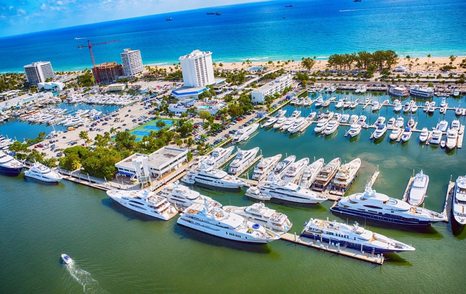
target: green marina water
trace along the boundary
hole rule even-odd
[[[0,261],[0,293],[7,293],[214,293],[251,293],[276,292],[322,293],[347,292],[368,293],[376,291],[391,293],[463,293],[465,288],[466,232],[445,223],[436,224],[426,230],[404,230],[367,224],[368,228],[414,246],[415,252],[389,256],[384,265],[379,266],[345,257],[295,245],[279,240],[265,246],[245,245],[219,239],[178,226],[175,218],[167,222],[148,219],[123,209],[108,199],[104,192],[66,182],[56,186],[47,186],[17,178],[0,177]],[[431,177],[425,207],[437,211],[443,211],[445,194],[449,179],[466,174],[465,148],[447,154],[441,147],[419,145],[416,133],[407,144],[390,144],[388,134],[377,144],[369,140],[371,130],[363,130],[357,141],[351,142],[343,136],[346,128],[340,128],[337,134],[329,138],[314,135],[312,125],[303,135],[293,137],[271,130],[262,130],[240,148],[261,147],[264,157],[278,153],[294,154],[298,157],[325,158],[326,162],[338,156],[345,162],[359,156],[364,163],[350,192],[360,192],[378,166],[381,173],[374,186],[376,190],[400,199],[413,170],[422,169]],[[318,206],[298,206],[269,203],[267,205],[288,215],[294,224],[291,232],[300,232],[305,221],[311,217],[347,220],[329,213],[330,201]],[[248,205],[254,203],[240,193],[211,191],[195,188],[226,205]],[[441,117],[438,112],[428,117],[420,108],[415,116],[420,128],[434,126]],[[69,270],[59,264],[59,257],[64,251],[76,260],[76,268]],[[378,115],[359,108],[348,113],[365,114],[372,123]],[[388,117],[394,116],[391,108],[383,107],[379,114]],[[449,122],[454,118],[454,113],[450,110],[446,117]],[[460,103],[460,99],[448,99],[450,104]],[[296,108],[287,105],[288,114]],[[304,115],[313,110],[302,108]],[[381,101],[387,97],[377,96]]]

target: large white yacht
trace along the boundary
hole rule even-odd
[[[337,130],[340,123],[336,120],[330,120],[326,126],[326,128],[322,131],[324,135],[328,135],[327,136],[332,134]]]
[[[455,221],[462,225],[466,225],[466,175],[464,176],[459,176],[455,183],[452,202],[452,211]]]
[[[429,176],[423,173],[422,169],[420,172],[416,174],[413,181],[409,191],[408,198],[407,200],[410,205],[417,206],[421,205],[424,201],[424,199],[426,195],[429,182]]]
[[[277,155],[270,157],[262,158],[259,162],[254,169],[253,173],[251,178],[254,180],[260,181],[266,178],[271,171],[273,170],[280,160],[282,156],[281,154],[277,154]]]
[[[180,180],[184,183],[191,185],[193,184],[209,188],[226,189],[230,189],[237,190],[244,186],[244,182],[238,178],[234,176],[227,174],[225,171],[217,169],[198,169],[196,170],[190,171]]]
[[[283,181],[288,182],[294,182],[298,180],[301,176],[304,171],[304,170],[309,163],[309,158],[303,158],[291,164],[287,169],[285,173],[282,178]]]
[[[215,206],[222,206],[220,203],[214,200],[209,197],[202,195],[198,192],[192,190],[185,186],[178,184],[168,184],[159,194],[164,197],[172,204],[177,208],[182,210],[190,206],[195,203],[204,203],[204,201],[208,201],[210,203]]]
[[[341,162],[340,158],[336,158],[332,160],[326,165],[321,169],[312,185],[312,189],[316,191],[324,191],[337,172],[341,164]]]
[[[332,212],[373,221],[401,225],[424,226],[436,222],[446,221],[446,217],[442,214],[423,208],[413,206],[404,201],[392,198],[384,194],[378,193],[367,186],[365,192],[355,194],[342,198],[331,207]]]
[[[320,133],[325,130],[326,127],[328,123],[328,120],[326,119],[320,119],[317,123],[316,127],[314,128],[314,132],[316,133]]]
[[[196,203],[186,209],[177,220],[178,224],[215,236],[236,241],[251,243],[265,244],[278,239],[279,235],[256,223],[247,220],[241,216],[227,211],[217,206],[213,206],[206,202],[205,204]]]
[[[257,123],[250,124],[252,125],[240,127],[232,137],[234,142],[240,142],[248,140],[253,133],[259,128],[259,124]]]
[[[40,163],[34,163],[34,165],[28,170],[24,173],[25,177],[31,178],[42,182],[49,183],[59,183],[62,179],[61,175],[57,172],[44,165]]]
[[[334,221],[315,219],[311,218],[306,224],[301,234],[302,237],[313,239],[325,243],[337,244],[343,248],[351,248],[360,251],[377,254],[384,253],[410,251],[415,251],[413,247],[380,234],[375,233],[361,227],[356,223],[352,225],[345,224]]]
[[[157,195],[153,192],[146,190],[120,190],[116,189],[114,190],[108,190],[107,195],[112,199],[121,205],[131,210],[156,218],[164,220],[168,220],[175,216],[178,213],[176,208],[171,204],[170,204],[166,198]]]
[[[458,130],[450,128],[447,132],[447,136],[446,147],[451,150],[455,148],[456,148],[458,135]]]
[[[442,131],[435,129],[434,129],[431,134],[431,137],[429,141],[430,144],[434,144],[436,145],[440,144],[442,137]]]
[[[11,156],[0,150],[0,174],[2,174],[10,176],[18,176],[21,172],[23,168],[23,164]]]
[[[393,96],[400,97],[404,97],[409,96],[409,91],[406,87],[402,86],[391,86],[389,89],[389,94]]]
[[[299,185],[292,183],[276,182],[272,182],[268,181],[258,186],[261,195],[265,198],[281,200],[289,202],[305,204],[318,204],[328,199],[325,196],[315,193],[310,190],[306,188],[300,187]],[[247,196],[254,198],[253,196]],[[255,198],[260,200],[260,198]]]
[[[335,194],[344,194],[356,177],[357,173],[361,166],[361,162],[360,158],[356,158],[348,163],[342,165],[339,169],[334,178],[332,182],[332,188],[330,193]]]
[[[225,211],[237,214],[251,221],[259,224],[277,233],[285,233],[289,231],[293,225],[286,215],[270,208],[266,207],[264,203],[260,202],[261,203],[255,203],[249,206],[244,207],[232,206],[225,206],[224,209]]]
[[[325,159],[321,158],[308,165],[304,170],[303,175],[300,182],[300,186],[304,187],[305,188],[309,188],[312,184],[320,171],[324,165],[324,160]]]
[[[276,165],[272,173],[270,173],[267,179],[271,181],[274,180],[279,180],[285,173],[290,166],[295,162],[296,158],[296,156],[294,155],[290,155]]]
[[[226,162],[233,152],[235,146],[231,146],[227,148],[216,147],[210,154],[211,155],[205,156],[200,158],[200,165],[204,167],[205,168],[217,168]]]
[[[250,166],[255,159],[259,151],[259,147],[255,147],[255,148],[247,150],[242,150],[238,148],[238,150],[237,154],[235,158],[231,163],[229,167],[229,171],[227,171],[231,174],[235,174],[243,172],[249,166]]]
[[[362,127],[359,123],[355,123],[351,124],[350,128],[345,135],[346,136],[355,137],[359,135],[361,131]]]
[[[433,97],[434,93],[434,90],[430,87],[421,87],[416,85],[416,86],[411,87],[409,91],[412,96],[422,97],[423,98],[428,98]]]

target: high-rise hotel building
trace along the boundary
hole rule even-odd
[[[24,68],[27,80],[29,84],[34,85],[45,82],[50,78],[54,78],[55,76],[51,63],[52,62],[46,61],[48,62],[40,61],[38,62],[34,62],[30,64],[24,66]]]
[[[144,71],[141,54],[140,50],[124,49],[125,50],[121,53],[121,57],[124,75],[130,77],[132,77]]]
[[[185,87],[204,87],[215,83],[213,67],[212,60],[212,53],[208,51],[204,52],[199,50],[195,50],[187,55],[181,56],[179,59],[182,69],[183,81]]]

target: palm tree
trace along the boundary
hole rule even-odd
[[[313,59],[308,57],[306,58],[302,58],[301,65],[309,71],[310,71],[315,64],[317,62]]]

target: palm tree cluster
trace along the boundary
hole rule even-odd
[[[350,70],[355,69],[373,71],[377,70],[381,71],[384,69],[389,69],[397,63],[398,55],[392,50],[380,50],[372,53],[365,51],[361,51],[356,53],[346,54],[334,54],[329,57],[328,62],[328,66],[335,69],[342,70]]]

